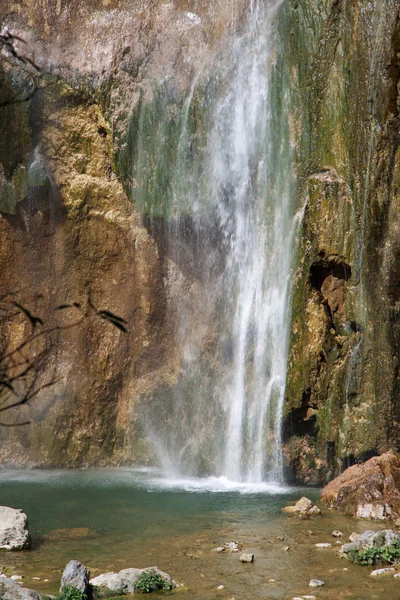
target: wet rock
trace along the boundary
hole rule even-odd
[[[105,591],[117,592],[121,594],[133,594],[135,590],[135,585],[143,572],[154,571],[163,578],[165,582],[172,586],[172,588],[176,588],[176,582],[172,579],[168,573],[163,572],[156,567],[151,567],[143,569],[130,568],[121,570],[119,573],[109,572],[98,576],[90,580],[90,584],[95,588],[101,588]]]
[[[238,552],[239,550],[239,548],[237,542],[233,541],[225,544],[225,547],[232,552]]]
[[[321,501],[329,507],[349,515],[365,518],[381,520],[390,519],[394,520],[400,516],[400,461],[397,455],[387,453],[378,457],[374,457],[363,464],[350,467],[342,474],[327,485],[321,492]]]
[[[370,548],[383,548],[389,546],[395,541],[400,542],[400,534],[395,532],[392,530],[387,530],[377,531],[367,530],[361,534],[352,542],[346,544],[341,547],[341,555],[346,557],[352,552],[359,550],[364,550]]]
[[[371,572],[370,575],[371,576],[376,577],[374,576],[379,576],[388,574],[392,572],[395,572],[395,569],[390,567],[386,568],[377,569]]]
[[[309,586],[312,587],[320,587],[322,586],[326,584],[321,580],[315,579],[311,579],[309,583]]]
[[[15,581],[9,578],[0,578],[0,597],[3,600],[42,600],[42,596],[37,592],[33,590],[27,589],[22,587]]]
[[[244,563],[250,563],[254,562],[254,554],[249,553],[247,554],[242,554],[240,557],[240,561]]]
[[[305,497],[302,497],[296,504],[294,509],[298,512],[308,512],[313,506],[313,504],[311,500]]]
[[[76,560],[71,560],[65,568],[62,577],[61,582],[61,586],[60,591],[62,591],[63,587],[70,586],[75,588],[79,590],[84,593],[88,592],[87,591],[90,578],[90,571],[86,567]]]
[[[320,514],[321,512],[319,508],[313,504],[311,500],[303,496],[294,506],[283,507],[282,511],[290,514],[297,513],[302,516],[311,515],[311,516]]]
[[[21,510],[4,506],[0,506],[0,550],[8,551],[25,549],[30,547],[31,539],[28,530],[28,522],[26,514]]]
[[[333,531],[332,533],[332,537],[339,538],[343,536],[342,532],[338,531]]]

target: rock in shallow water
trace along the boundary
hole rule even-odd
[[[400,459],[398,455],[387,453],[378,457],[374,457],[363,464],[350,467],[344,471],[341,475],[329,483],[321,492],[321,501],[328,506],[344,513],[362,518],[367,518],[380,520],[389,519],[395,519],[400,516]]]
[[[315,579],[311,579],[309,583],[309,586],[312,587],[320,587],[322,586],[326,584],[321,580]]]
[[[341,554],[345,556],[352,552],[372,548],[382,548],[390,546],[394,542],[400,542],[400,534],[390,529],[379,531],[368,530],[357,536],[357,538],[352,542],[345,544],[341,547]]]
[[[377,569],[371,572],[370,575],[374,577],[377,576],[385,575],[396,571],[395,570],[394,568],[380,568],[382,569]]]
[[[3,506],[0,506],[0,549],[8,551],[15,550],[20,550],[30,548],[31,540],[28,530],[28,520],[26,514],[21,510]]]
[[[124,569],[117,573],[111,572],[100,575],[90,580],[90,584],[95,587],[105,588],[114,592],[118,592],[122,594],[133,594],[135,591],[135,585],[144,571],[145,572],[154,571],[168,584],[173,588],[177,587],[175,582],[168,573],[163,572],[156,567],[148,567],[150,568],[140,569],[132,568]]]
[[[37,592],[33,590],[23,588],[15,581],[11,579],[7,578],[0,578],[0,598],[4,600],[42,600],[42,596]]]
[[[287,513],[297,513],[303,516],[310,516],[319,515],[321,512],[319,508],[313,504],[311,500],[305,497],[303,497],[293,506],[284,507],[282,510]]]
[[[249,553],[247,554],[242,554],[240,557],[240,562],[246,563],[250,563],[254,562],[254,554]]]
[[[68,563],[62,575],[60,593],[64,587],[71,586],[79,590],[84,593],[86,593],[88,589],[89,582],[90,576],[90,571],[77,560],[73,560]]]

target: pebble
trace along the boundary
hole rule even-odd
[[[286,546],[284,547],[283,548],[284,551],[289,551],[290,547],[291,546]]]
[[[240,561],[244,563],[250,563],[254,562],[254,554],[248,553],[250,554],[242,554],[240,557]]]
[[[376,576],[384,575],[390,572],[395,572],[395,569],[390,567],[386,568],[377,569],[371,572],[370,575],[371,576],[375,577]]]
[[[9,578],[15,581],[17,581],[22,579],[24,578],[20,575],[13,575]]]
[[[224,589],[224,585],[219,585],[217,588],[217,590],[223,590]]]
[[[316,546],[314,547],[321,548],[329,548],[333,545],[330,543],[318,543],[314,545]]]
[[[232,551],[233,552],[238,552],[238,544],[236,542],[232,541],[225,544],[225,547]]]
[[[400,578],[400,573],[396,573],[394,576],[394,578]]]
[[[219,547],[215,550],[219,553],[223,552],[227,549],[223,547]]]
[[[284,537],[282,536],[277,536],[276,539],[278,541],[284,541]]]
[[[343,536],[343,533],[339,531],[336,531],[336,530],[332,532],[332,537],[339,538]]]
[[[316,597],[312,595],[305,595],[301,598],[303,598],[303,600],[316,600]]]
[[[312,587],[319,587],[324,585],[326,584],[322,581],[317,579],[311,579],[309,583],[309,586]]]
[[[274,583],[276,580],[272,578],[270,578],[269,580],[268,578],[268,583]]]
[[[32,577],[32,580],[40,581],[41,578],[39,577]]]

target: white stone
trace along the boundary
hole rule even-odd
[[[337,532],[336,530],[332,532],[332,537],[339,538],[343,536],[342,532],[338,531]]]
[[[370,575],[374,577],[377,576],[384,575],[388,573],[393,572],[396,570],[393,568],[387,567],[389,568],[383,568],[375,570],[370,573]]]
[[[230,551],[234,552],[238,552],[239,549],[238,546],[237,542],[232,541],[225,544],[225,547],[229,549]]]
[[[250,563],[254,562],[254,554],[249,553],[247,554],[242,554],[240,557],[240,561],[244,563]]]
[[[330,543],[319,543],[315,544],[315,547],[320,548],[328,548],[332,547],[332,544]]]
[[[8,551],[25,549],[30,547],[31,540],[28,530],[28,522],[26,514],[21,510],[3,506],[0,506],[0,550],[4,550]]]
[[[223,547],[219,547],[215,550],[219,553],[223,552],[227,549]]]
[[[326,584],[322,581],[317,579],[311,579],[309,583],[309,586],[312,587],[320,587]]]
[[[224,589],[224,585],[219,585],[217,588],[217,590],[223,590]]]

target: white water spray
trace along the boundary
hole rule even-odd
[[[176,466],[174,475],[183,471],[198,476],[198,456],[204,446],[199,441],[208,422],[213,422],[210,406],[223,415],[223,428],[217,418],[211,441],[215,458],[212,474],[240,482],[282,481],[281,422],[284,397],[291,311],[291,272],[298,220],[294,206],[294,182],[288,124],[289,91],[281,84],[271,84],[274,67],[274,24],[280,1],[254,1],[250,5],[247,22],[218,66],[219,81],[208,126],[202,159],[202,178],[197,179],[187,166],[190,143],[188,120],[198,78],[194,82],[184,112],[179,138],[173,189],[176,205],[190,210],[194,222],[211,216],[218,229],[225,259],[223,272],[216,278],[210,276],[207,281],[207,293],[219,307],[220,337],[227,341],[230,349],[230,361],[226,368],[229,375],[221,382],[215,380],[211,399],[200,383],[196,387],[190,407],[192,421],[185,438],[177,442],[180,432],[158,433],[156,421],[152,421],[148,430],[163,464]],[[199,360],[201,341],[196,349],[192,338],[185,348],[186,366],[183,370],[182,379],[196,376],[198,383],[206,379]],[[172,421],[188,413],[185,392],[175,394]],[[179,226],[170,237],[169,244],[179,247]],[[182,458],[189,448],[192,455],[182,470]],[[183,329],[190,330],[190,323],[185,323]]]

